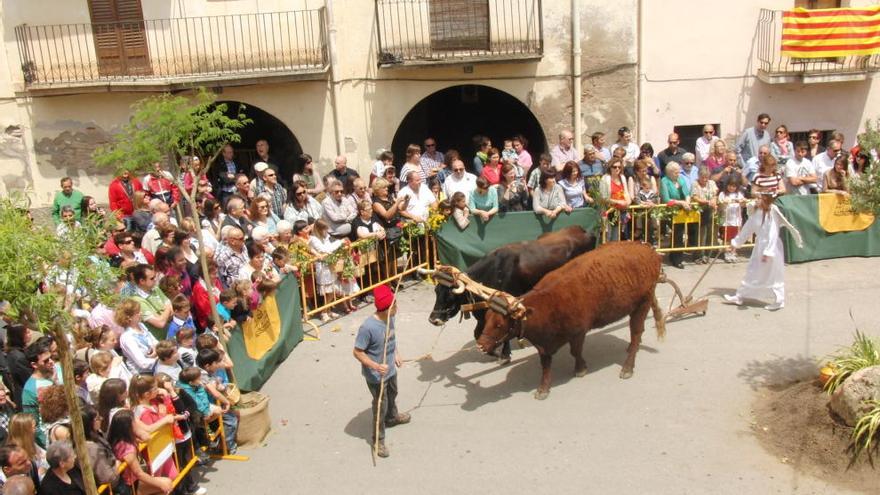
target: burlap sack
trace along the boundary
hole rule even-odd
[[[271,420],[268,407],[269,403],[269,397],[258,392],[241,393],[241,398],[236,408],[240,415],[240,421],[236,440],[239,447],[244,448],[255,448],[260,446],[265,438],[271,430]]]

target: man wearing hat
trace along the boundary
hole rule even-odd
[[[363,323],[357,333],[353,354],[362,366],[362,372],[373,398],[372,404],[373,418],[371,425],[375,425],[378,416],[382,419],[379,423],[377,456],[388,457],[389,453],[384,441],[386,428],[410,422],[411,416],[407,413],[399,413],[396,406],[397,386],[397,367],[401,366],[396,350],[396,336],[393,317],[396,313],[397,307],[394,293],[388,285],[380,285],[373,292],[376,312]],[[380,384],[384,380],[385,386],[381,405],[378,404]],[[386,325],[388,325],[387,351],[384,360],[382,355],[385,348],[385,335]]]
[[[251,180],[250,185],[250,194],[253,198],[262,191],[264,187],[264,182],[263,175],[265,171],[269,168],[268,164],[264,162],[258,162],[253,165],[253,169],[255,173],[255,177]]]

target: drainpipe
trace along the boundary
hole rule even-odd
[[[573,146],[579,155],[582,151],[583,124],[582,113],[581,45],[581,36],[579,6],[580,0],[571,0],[571,6],[572,28],[572,71],[573,127],[574,141]]]
[[[645,17],[645,12],[646,2],[643,0],[638,0],[637,29],[637,60],[636,65],[637,69],[636,73],[637,103],[636,128],[637,130],[638,142],[642,143],[646,141],[644,127],[645,122],[643,113],[645,108],[644,95],[643,56],[644,51],[643,38],[643,21]]]
[[[330,63],[331,77],[330,83],[332,100],[331,102],[336,143],[336,151],[337,155],[342,155],[344,151],[344,138],[341,125],[340,108],[340,100],[338,84],[339,79],[338,56],[336,38],[337,31],[335,18],[333,14],[333,0],[325,0],[325,4],[328,29],[328,47]]]

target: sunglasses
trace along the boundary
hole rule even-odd
[[[305,195],[307,193],[304,191],[299,191],[294,194],[297,196]]]
[[[767,121],[761,120],[763,121],[759,121],[759,123],[766,126],[767,124],[768,126],[770,122],[768,119]]]
[[[714,134],[714,131],[703,131],[704,134]]]
[[[119,243],[120,245],[124,245],[133,243],[133,239],[127,239],[125,240],[124,240]]]

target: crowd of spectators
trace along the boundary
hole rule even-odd
[[[89,448],[98,482],[113,484],[115,493],[126,493],[125,485],[135,481],[167,493],[175,466],[150,475],[136,463],[136,445],[160,425],[173,424],[179,454],[185,463],[188,442],[210,449],[204,419],[221,420],[226,430],[228,451],[234,452],[237,417],[231,408],[229,373],[233,365],[220,342],[237,323],[245,322],[264,296],[276,287],[284,275],[297,270],[290,259],[292,249],[302,249],[314,258],[314,291],[327,305],[359,290],[356,279],[342,277],[322,260],[342,246],[363,239],[375,239],[393,247],[403,234],[400,222],[425,222],[437,207],[449,214],[460,229],[476,218],[485,223],[506,212],[531,211],[550,220],[579,208],[617,209],[617,222],[630,222],[632,205],[698,210],[703,217],[700,234],[673,227],[673,242],[681,244],[684,237],[733,239],[742,221],[745,201],[756,191],[774,191],[780,194],[847,193],[847,178],[865,173],[874,158],[857,148],[844,152],[844,136],[811,130],[806,141],[792,142],[784,124],[769,132],[770,116],[763,114],[731,144],[719,139],[709,124],[689,151],[674,132],[657,154],[650,143],[637,145],[629,128],[619,128],[616,141],[608,147],[605,134],[597,131],[583,150],[574,150],[572,132],[562,131],[551,150],[532,159],[525,137],[513,136],[496,147],[488,137],[476,137],[473,154],[441,149],[433,137],[407,147],[400,163],[391,151],[381,150],[364,178],[340,155],[323,178],[308,154],[300,156],[301,170],[283,178],[265,140],[258,142],[256,164],[238,164],[233,148],[226,145],[214,167],[205,175],[198,157],[182,156],[179,181],[159,162],[141,179],[126,171],[114,179],[108,188],[109,215],[96,200],[77,191],[70,177],[62,179],[51,212],[59,237],[109,216],[107,240],[96,252],[96,260],[123,269],[116,289],[122,301],[112,309],[101,304],[84,305],[77,310],[84,324],[77,341],[75,372],[77,390],[82,403]],[[13,322],[7,328],[0,369],[5,390],[0,390],[0,466],[8,487],[24,482],[12,479],[21,473],[41,493],[76,493],[69,488],[83,483],[71,456],[69,416],[64,399],[56,342]],[[47,291],[55,287],[88,300],[75,284],[59,278],[45,281]],[[608,229],[610,240],[652,234],[633,229]],[[177,489],[182,493],[203,493],[189,476]],[[341,300],[334,309],[346,313],[354,309],[348,297]],[[396,262],[397,252],[385,246],[381,255]],[[704,218],[718,214],[722,218],[720,230]],[[681,267],[682,255],[672,252],[669,263]],[[114,468],[122,460],[130,467],[119,476]]]

